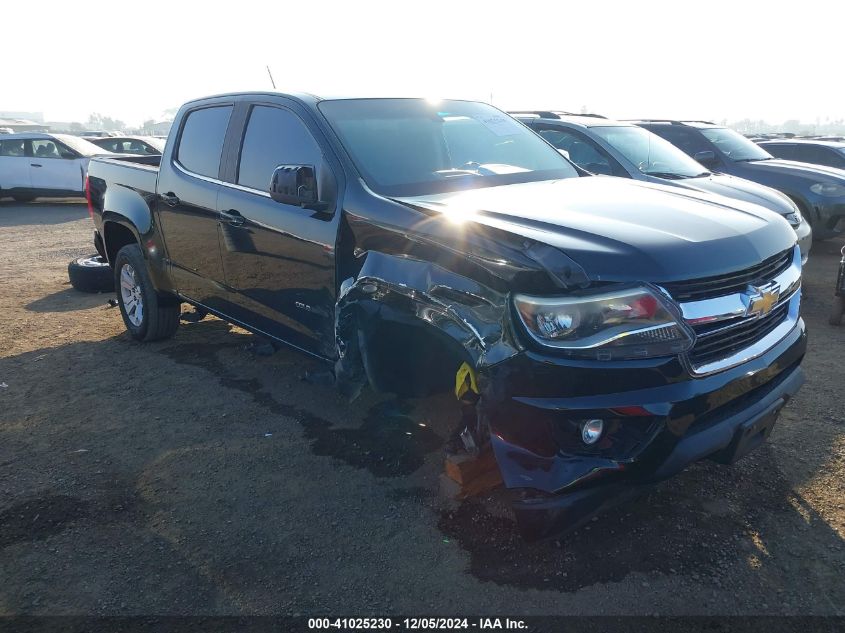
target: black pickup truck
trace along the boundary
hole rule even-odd
[[[174,335],[183,301],[330,363],[338,387],[353,394],[367,382],[375,389],[420,395],[463,383],[462,400],[473,408],[461,436],[468,451],[491,444],[522,530],[531,538],[574,527],[608,505],[705,457],[730,464],[767,438],[781,408],[800,387],[807,335],[800,314],[801,259],[794,232],[785,220],[754,205],[659,185],[585,175],[525,126],[491,106],[475,102],[410,99],[321,99],[310,95],[228,94],[189,102],[179,111],[162,157],[94,158],[85,187],[96,229],[95,245],[113,267],[121,313],[130,335],[145,342]]]

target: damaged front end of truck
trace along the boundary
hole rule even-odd
[[[803,324],[798,317],[800,255],[788,256],[779,303],[785,307],[789,329],[779,322],[781,339],[753,357],[717,373],[694,375],[687,352],[699,335],[664,287],[638,282],[623,283],[592,277],[564,251],[524,234],[518,235],[487,225],[460,232],[459,242],[436,204],[403,201],[402,207],[425,213],[429,218],[411,232],[348,215],[349,273],[340,285],[336,313],[336,380],[341,390],[353,396],[366,382],[378,390],[396,391],[397,376],[407,385],[429,384],[434,375],[439,388],[454,388],[455,370],[469,368],[476,398],[463,399],[462,448],[470,453],[491,445],[505,486],[514,493],[513,509],[524,538],[531,540],[574,529],[594,515],[637,494],[648,485],[678,473],[690,463],[708,457],[730,464],[767,437],[778,413],[804,380],[799,366],[806,345]],[[558,313],[556,325],[531,297],[576,298],[599,301],[598,312],[642,310],[658,324],[644,329],[634,345],[571,349],[538,342],[538,335],[573,325]],[[414,360],[398,369],[415,343]]]

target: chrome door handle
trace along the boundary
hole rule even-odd
[[[240,226],[244,224],[245,218],[237,211],[233,209],[228,210],[220,212],[220,218],[221,222],[225,222],[233,226]]]
[[[167,205],[171,207],[176,207],[180,203],[180,199],[176,195],[171,192],[168,192],[164,194],[160,194],[162,201]]]

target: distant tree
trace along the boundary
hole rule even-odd
[[[123,121],[106,116],[99,113],[92,113],[88,119],[88,123],[89,127],[110,131],[121,131],[126,128],[126,124]]]

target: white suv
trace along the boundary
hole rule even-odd
[[[0,197],[9,196],[20,202],[29,201],[37,197],[59,197],[84,195],[84,180],[90,156],[109,154],[111,153],[87,141],[70,135],[38,133],[19,133],[0,136]]]

